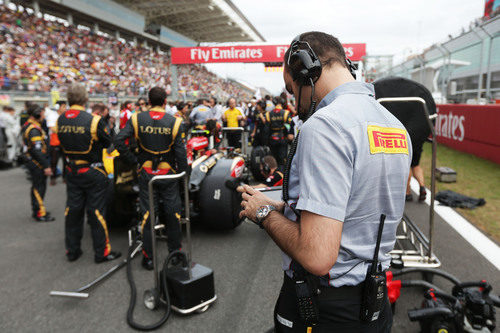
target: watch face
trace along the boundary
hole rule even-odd
[[[269,211],[269,207],[265,206],[261,207],[260,207],[256,215],[256,216],[259,220],[267,216],[267,215]]]

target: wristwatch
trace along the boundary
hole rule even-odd
[[[265,206],[261,206],[257,211],[256,216],[256,223],[260,228],[264,228],[262,222],[263,224],[264,219],[269,215],[271,211],[273,211],[277,210],[276,207],[275,207],[271,205],[263,205]]]

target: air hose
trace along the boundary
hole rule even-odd
[[[132,272],[131,261],[130,259],[133,251],[133,246],[129,247],[127,265],[127,278],[130,288],[131,293],[129,306],[127,313],[127,322],[129,326],[137,330],[144,331],[151,331],[160,328],[168,319],[171,313],[171,309],[170,298],[168,292],[168,288],[166,274],[166,269],[168,264],[170,260],[176,253],[172,252],[167,258],[164,263],[163,268],[160,273],[160,299],[163,293],[163,299],[166,301],[162,304],[166,307],[165,313],[161,319],[153,324],[147,325],[140,324],[134,321],[133,315],[136,303],[137,291],[135,283]]]

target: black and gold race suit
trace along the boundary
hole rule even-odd
[[[138,167],[140,208],[142,219],[140,227],[143,235],[143,254],[150,259],[152,255],[149,210],[148,183],[156,175],[164,175],[187,171],[187,161],[185,135],[183,119],[166,113],[163,108],[156,106],[145,112],[134,114],[115,138],[115,145],[121,156],[131,163],[138,163]],[[181,202],[178,181],[165,180],[155,184],[155,203],[161,219],[165,219],[166,223],[169,251],[181,249],[181,240],[182,236],[180,225]],[[136,138],[138,150],[137,157],[130,150],[125,141],[132,137]]]
[[[266,120],[268,124],[269,128],[269,140],[268,140],[272,155],[274,156],[279,166],[284,166],[287,152],[286,131],[285,124],[290,122],[289,111],[285,110],[278,106],[272,111],[266,113]]]
[[[44,169],[50,168],[48,154],[48,138],[40,123],[34,119],[30,119],[22,126],[22,135],[25,148],[25,155],[27,162],[26,164],[31,176],[32,185],[30,190],[31,202],[33,217],[43,217],[46,215],[46,211],[43,200],[45,195],[47,178],[45,175]]]
[[[81,251],[80,246],[83,231],[84,213],[87,212],[88,221],[92,231],[93,244],[96,260],[108,255],[111,251],[107,226],[105,218],[106,201],[108,178],[102,164],[102,151],[111,144],[111,138],[105,121],[99,116],[88,114],[83,107],[78,105],[74,105],[57,119],[57,132],[62,150],[65,156],[67,173],[67,204],[65,214],[66,218],[65,225],[67,254],[75,254]]]

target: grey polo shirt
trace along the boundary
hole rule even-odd
[[[209,118],[213,118],[213,114],[211,108],[202,104],[193,109],[190,114],[190,119],[197,125],[204,125]]]
[[[411,161],[411,143],[404,127],[397,119],[375,100],[373,85],[357,82],[351,82],[339,86],[323,98],[312,117],[302,125],[296,154],[292,162],[289,186],[289,204],[300,210],[304,210],[343,222],[340,248],[337,260],[329,272],[329,285],[336,287],[347,285],[356,285],[364,280],[374,252],[380,216],[386,214],[385,222],[379,255],[379,259],[384,269],[389,267],[390,257],[389,253],[393,248],[396,237],[396,228],[402,216],[405,202],[406,185]],[[291,258],[283,252],[283,269],[291,276]],[[295,221],[296,217],[292,210],[287,207],[284,212],[288,218]]]

